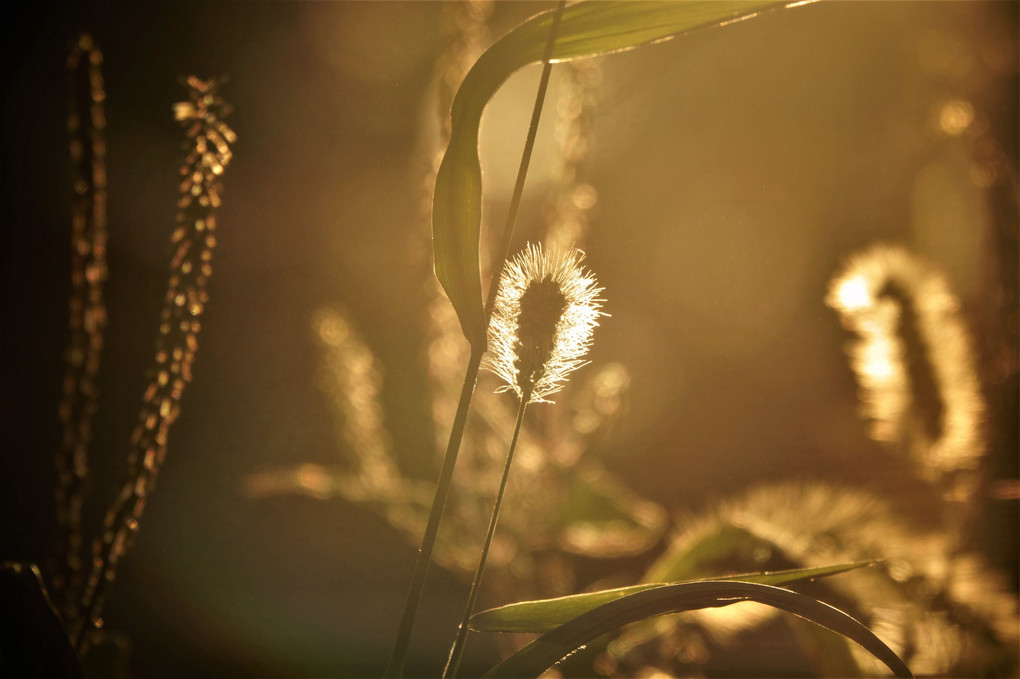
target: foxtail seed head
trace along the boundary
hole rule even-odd
[[[569,373],[587,363],[583,358],[591,344],[602,301],[597,297],[602,291],[593,275],[582,268],[583,253],[577,250],[544,252],[540,245],[529,245],[506,265],[501,277],[488,332],[489,351],[484,365],[507,383],[500,391],[513,390],[523,403],[548,402],[545,397],[560,391]]]
[[[941,272],[904,247],[878,244],[852,256],[841,273],[832,282],[825,302],[839,312],[844,326],[858,335],[849,352],[861,393],[862,413],[872,421],[871,437],[879,441],[907,445],[924,464],[925,475],[954,474],[963,470],[974,470],[987,449],[984,427],[986,406],[967,329],[961,316],[961,304]]]

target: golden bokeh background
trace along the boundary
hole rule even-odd
[[[2,305],[0,309],[1,557],[43,561],[53,536],[52,455],[60,443],[56,412],[66,318],[69,204],[64,46],[77,29],[88,28],[105,55],[109,193],[109,323],[92,452],[95,478],[85,520],[97,526],[120,471],[158,324],[180,158],[170,105],[181,98],[178,75],[228,75],[223,94],[234,105],[235,159],[225,174],[218,246],[195,370],[155,493],[106,610],[107,627],[128,632],[137,676],[366,676],[380,673],[389,653],[416,552],[394,520],[338,496],[320,470],[342,467],[357,447],[385,446],[406,476],[430,493],[436,432],[430,409],[425,326],[432,297],[430,235],[421,205],[437,129],[436,63],[447,41],[450,2],[116,2],[41,3],[4,29]],[[960,301],[959,317],[969,327],[989,413],[987,468],[991,481],[1017,478],[1017,4],[1004,2],[889,2],[819,2],[600,59],[597,110],[587,137],[583,188],[574,196],[590,223],[582,247],[605,292],[605,312],[583,381],[601,366],[623,366],[600,379],[628,385],[621,412],[588,452],[633,492],[673,514],[691,514],[760,483],[804,480],[866,488],[921,525],[933,523],[932,491],[912,472],[911,461],[873,440],[858,413],[857,385],[844,351],[851,336],[825,301],[829,285],[850,254],[880,241],[901,244],[938,266]],[[482,119],[486,220],[503,224],[540,70],[533,65],[505,82]],[[564,171],[554,123],[567,67],[555,66],[513,250],[542,236],[548,202]],[[412,672],[437,673],[458,620],[467,584],[450,569],[433,567],[412,646]],[[351,331],[372,353],[355,365],[370,393],[347,408],[385,438],[369,442],[339,438],[320,363]],[[985,498],[967,541],[1017,588],[1017,502]],[[487,21],[490,40],[551,3],[496,2]],[[580,586],[617,572],[635,576],[647,560],[621,558],[610,567],[589,558],[576,567]],[[278,493],[257,484],[260,473],[304,468],[298,484],[321,493]],[[483,668],[498,646],[473,640],[466,663]],[[478,388],[491,393],[497,382],[485,375]]]

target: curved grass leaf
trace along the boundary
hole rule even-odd
[[[549,599],[516,603],[480,612],[471,618],[471,629],[486,632],[548,632],[569,621],[602,605],[641,591],[671,586],[666,584],[643,584]],[[861,561],[816,568],[807,568],[761,573],[733,575],[697,580],[703,582],[738,581],[769,585],[777,585],[802,580],[828,576],[871,565],[876,561]]]
[[[756,583],[731,581],[715,582],[709,581],[670,585],[636,593],[600,606],[545,634],[488,672],[484,677],[535,677],[572,652],[602,635],[630,623],[661,614],[724,606],[743,601],[753,601],[787,611],[855,641],[884,663],[898,677],[912,677],[910,670],[890,648],[862,624],[838,609],[805,595],[781,588]]]
[[[478,257],[482,183],[477,150],[479,125],[483,109],[501,84],[514,72],[524,66],[541,60],[550,29],[554,9],[535,16],[501,38],[482,55],[466,76],[455,98],[452,109],[452,130],[448,147],[436,179],[433,206],[434,265],[436,274],[456,310],[466,337],[473,346],[482,346],[486,337]],[[747,18],[764,9],[785,4],[774,0],[687,0],[680,2],[625,0],[601,0],[575,4],[564,9],[553,54],[554,62],[615,52],[666,39],[691,30]]]
[[[860,666],[852,651],[852,643],[845,638],[797,617],[791,617],[787,622],[799,645],[810,659],[820,677],[858,677],[866,674]]]

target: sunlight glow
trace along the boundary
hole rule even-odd
[[[966,132],[974,121],[975,113],[972,105],[966,101],[958,100],[953,100],[942,105],[939,114],[939,125],[943,132],[951,136],[958,136]]]
[[[866,279],[862,276],[853,276],[842,281],[835,292],[841,307],[848,310],[854,310],[866,307],[872,303],[872,298],[868,288]]]
[[[851,257],[843,272],[832,281],[826,303],[839,312],[844,326],[858,335],[859,340],[850,347],[850,359],[860,387],[862,414],[872,420],[871,436],[876,440],[903,445],[918,457],[930,479],[959,470],[973,470],[985,450],[983,427],[985,409],[966,327],[960,319],[960,305],[942,274],[902,247],[878,245]],[[909,362],[922,358],[930,371],[941,407],[937,432],[933,439],[918,429],[917,422],[924,414],[908,369]],[[918,338],[909,347],[903,330],[907,315],[911,313]],[[888,290],[899,289],[902,300],[894,298]]]
[[[648,582],[661,582],[696,576],[699,557],[718,547],[721,539],[741,541],[744,553],[729,565],[735,571],[768,568],[768,557],[760,561],[758,546],[807,567],[869,559],[880,553],[888,560],[827,580],[835,592],[863,603],[864,622],[898,653],[908,654],[911,669],[924,668],[927,675],[952,675],[952,668],[970,663],[989,651],[988,638],[1015,643],[1017,606],[1004,578],[972,554],[953,553],[950,536],[942,530],[929,532],[899,518],[887,501],[868,491],[817,483],[787,483],[761,486],[719,503],[708,515],[684,520],[670,547],[644,576]],[[690,637],[690,621],[697,621],[716,642],[725,644],[733,636],[763,621],[724,613],[744,604],[661,617],[656,630],[661,639],[680,632]],[[648,625],[625,630],[609,647],[617,659],[651,639]],[[863,648],[854,658],[865,676],[882,674]],[[972,611],[972,619],[963,626],[951,616],[958,610]],[[775,617],[775,609],[762,609],[761,618]]]
[[[320,343],[321,359],[317,374],[318,385],[332,407],[339,437],[346,442],[357,459],[360,479],[370,488],[381,490],[390,488],[399,475],[391,454],[389,437],[384,427],[383,409],[379,401],[382,384],[381,365],[343,313],[336,309],[322,308],[316,312],[312,320],[313,331]]]
[[[569,373],[586,364],[584,357],[591,345],[593,331],[598,322],[602,300],[598,296],[602,291],[593,275],[582,268],[583,253],[575,249],[570,251],[544,250],[541,245],[530,245],[506,265],[502,274],[489,328],[489,351],[482,365],[507,382],[503,390],[511,390],[528,403],[549,402],[545,397],[560,391]],[[551,301],[547,304],[529,303],[530,295],[547,285],[558,295],[560,306],[554,309]]]

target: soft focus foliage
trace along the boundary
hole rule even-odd
[[[668,550],[650,565],[642,582],[665,582],[738,572],[813,567],[870,559],[882,559],[882,565],[805,588],[815,597],[843,602],[920,674],[1005,673],[1016,666],[1016,596],[966,543],[967,521],[977,507],[977,472],[986,449],[986,425],[975,360],[957,301],[943,275],[904,248],[877,247],[852,257],[833,281],[827,300],[858,339],[851,349],[851,363],[861,385],[861,415],[871,421],[873,436],[912,455],[916,476],[937,486],[930,500],[936,523],[921,525],[875,491],[810,482],[758,486],[706,509],[700,519],[679,518]],[[647,553],[665,529],[663,509],[623,489],[591,456],[599,434],[617,415],[632,376],[621,363],[590,367],[588,382],[569,387],[562,400],[574,412],[566,419],[557,408],[524,432],[487,578],[490,599],[505,603],[531,596],[553,596],[575,591],[576,563],[567,554],[604,558]],[[374,507],[416,542],[424,525],[428,486],[406,476],[389,445],[379,403],[381,368],[344,314],[323,310],[315,323],[324,352],[319,384],[334,405],[341,440],[353,454],[354,473],[304,464],[298,471],[261,476],[261,495],[296,490],[324,498],[334,494]],[[690,677],[728,665],[709,650],[730,647],[773,623],[775,610],[744,604],[730,608],[687,613],[636,623],[606,645],[593,661],[596,672],[636,676],[662,671]],[[436,556],[438,562],[466,576],[474,568],[476,537],[483,534],[487,505],[513,420],[513,405],[482,387],[478,391]],[[562,247],[582,243],[599,196],[586,174],[602,74],[599,60],[573,63],[556,109],[561,170],[547,193],[547,240]],[[445,427],[452,419],[467,351],[450,304],[438,294],[430,307],[428,367],[437,452],[445,445]],[[802,662],[836,675],[876,671],[873,658],[855,645],[791,621]],[[479,7],[468,3],[462,33],[451,41],[450,51],[477,42]],[[967,126],[965,106],[939,124],[950,135]],[[467,64],[445,53],[438,64]],[[512,359],[499,374],[510,380]],[[482,253],[489,251],[482,229]]]
[[[27,2],[8,29],[2,144],[0,291],[0,561],[37,562],[56,609],[92,647],[85,668],[99,676],[379,676],[426,519],[472,346],[482,296],[498,265],[497,245],[532,104],[552,2],[185,3]],[[1004,2],[854,3],[625,2],[571,3],[544,110],[511,253],[529,242],[565,252],[578,247],[608,293],[597,343],[551,405],[528,409],[478,608],[671,580],[878,560],[877,566],[789,587],[855,615],[922,676],[1017,675],[1018,211],[1017,207],[1018,5]],[[850,676],[885,671],[856,646],[784,614],[746,602],[637,622],[571,656],[550,676]],[[480,375],[407,666],[422,677],[438,674],[477,557],[518,404],[493,374]],[[477,159],[479,183],[440,181],[439,210],[457,210],[450,258],[463,299],[454,307],[432,270],[433,187],[452,133],[453,157]],[[618,54],[612,50],[685,30],[667,21],[605,33],[604,18],[696,11],[706,25],[768,6],[753,18]],[[518,633],[472,636],[464,672],[483,672],[531,641]],[[172,109],[180,73],[230,73],[226,93],[239,110],[227,128],[215,81],[190,80],[194,97]],[[172,113],[185,125],[188,160],[181,168]],[[451,119],[455,93],[472,66],[475,72]],[[95,41],[75,38],[86,19]],[[223,172],[229,193],[218,208]]]

